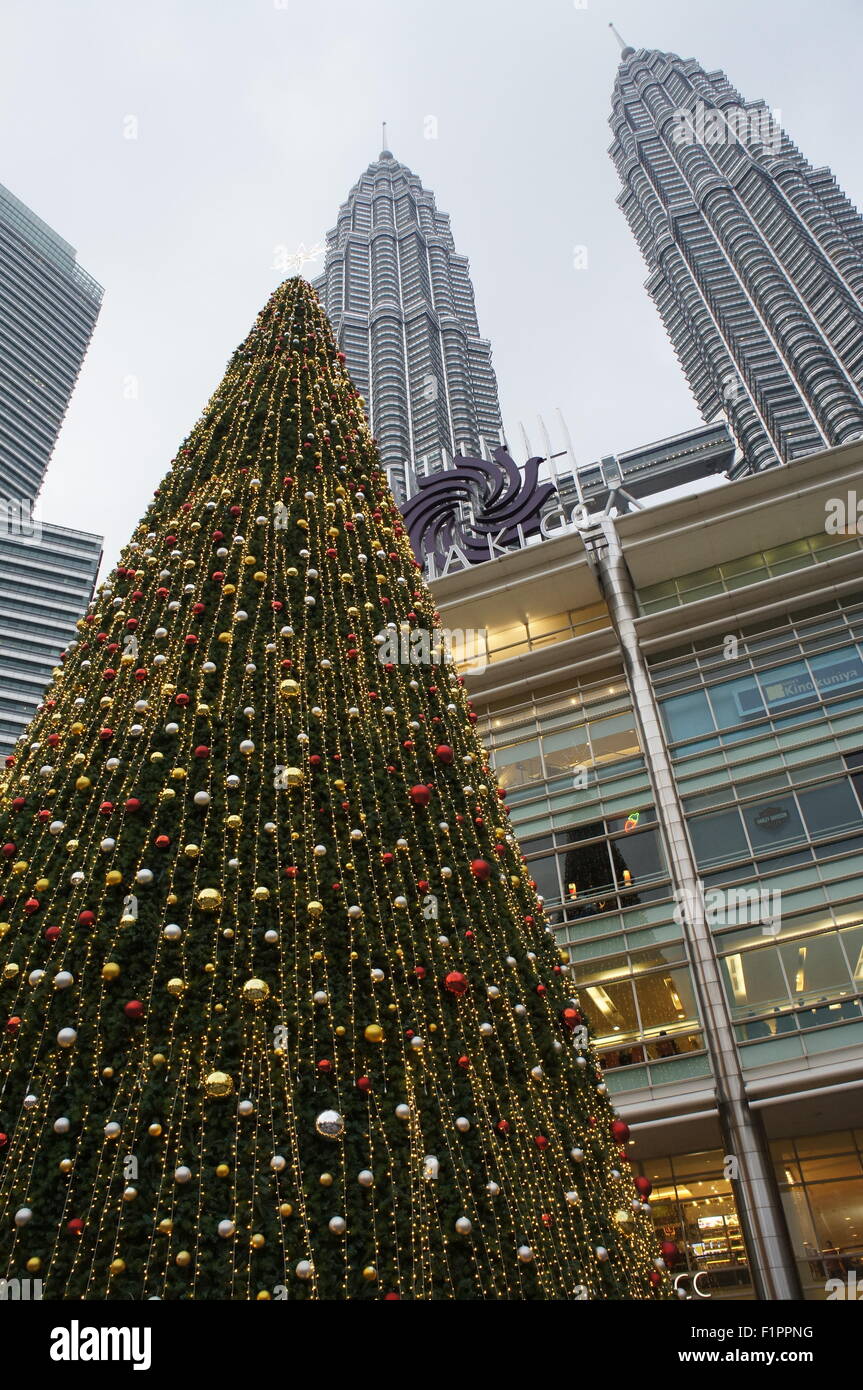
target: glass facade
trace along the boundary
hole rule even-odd
[[[0,499],[35,502],[76,380],[94,328],[102,297],[102,288],[76,264],[74,249],[0,184]]]
[[[806,1296],[815,1299],[834,1298],[858,1299],[863,1283],[863,1130],[826,1133],[807,1137],[775,1141],[771,1147],[792,1242]]]
[[[774,616],[741,632],[735,655],[729,660],[724,643],[706,640],[654,660],[651,670],[696,858],[707,891],[731,901],[734,911],[717,912],[714,924],[724,981],[746,1065],[815,1054],[863,1035],[863,599],[862,594],[781,618]]]

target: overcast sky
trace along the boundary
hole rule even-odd
[[[3,0],[0,64],[0,180],[78,249],[79,263],[106,287],[104,304],[41,498],[44,519],[106,534],[106,561],[112,564],[182,439],[193,424],[263,302],[282,277],[274,253],[320,243],[353,183],[381,148],[380,121],[389,121],[389,144],[451,215],[457,249],[470,257],[482,333],[491,339],[505,423],[514,446],[522,420],[537,448],[536,416],[564,410],[582,463],[697,425],[699,417],[644,285],[645,269],[615,198],[618,183],[608,154],[610,97],[619,53],[607,27],[611,18],[629,43],[696,57],[707,69],[724,68],[745,98],[764,97],[812,164],[829,164],[853,202],[863,204],[859,62],[863,44],[863,2],[848,0],[558,0],[213,0]],[[587,248],[587,269],[574,269],[575,247]]]

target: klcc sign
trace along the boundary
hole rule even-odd
[[[401,508],[416,557],[425,562],[430,580],[457,570],[488,561],[515,549],[523,548],[531,537],[549,538],[572,529],[582,529],[593,521],[582,503],[575,506],[568,517],[562,507],[542,514],[542,509],[556,491],[552,483],[539,481],[540,456],[529,459],[522,472],[504,447],[495,448],[492,461],[477,457],[456,457],[456,467],[418,480],[418,492]]]

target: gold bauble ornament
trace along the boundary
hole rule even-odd
[[[104,1067],[101,1074],[103,1079],[112,1079],[114,1075],[114,1069],[111,1067]]]
[[[76,790],[82,791],[90,788],[91,784],[91,779],[83,775],[76,779]]]
[[[157,1053],[152,1055],[152,1065],[158,1067],[166,1065],[167,1059],[165,1055],[160,1053]]]
[[[187,775],[187,770],[182,767],[177,767],[172,770],[170,775],[173,780],[181,781],[186,779]]]
[[[190,1252],[184,1250],[177,1253],[175,1261],[178,1267],[184,1268],[189,1266],[193,1260]]]
[[[382,1043],[384,1039],[384,1029],[378,1024],[369,1024],[364,1031],[364,1036],[367,1041],[374,1044]]]
[[[171,1234],[173,1230],[173,1221],[169,1218],[163,1218],[158,1224],[157,1230],[163,1234]]]
[[[288,788],[296,788],[303,786],[303,775],[301,769],[294,767],[287,767],[285,770],[285,781]]]
[[[251,1238],[250,1243],[252,1249],[262,1249],[266,1242],[264,1235],[256,1232]]]
[[[256,571],[253,577],[254,581],[260,584],[265,584],[267,576],[265,572],[261,571]]]
[[[119,1258],[115,1258],[110,1265],[110,1273],[113,1275],[121,1274],[125,1271],[126,1267],[125,1261]]]
[[[293,679],[286,679],[281,682],[279,688],[281,697],[286,700],[294,699],[298,697],[300,693],[300,687],[297,681]]]
[[[231,814],[226,819],[226,827],[233,829],[239,829],[242,824],[242,818],[236,814]]]
[[[155,1122],[148,1127],[148,1134],[152,1137],[160,1137],[163,1131],[162,1124]]]
[[[268,1290],[260,1290],[256,1296],[256,1301],[271,1301],[272,1296]]]
[[[49,880],[41,878],[36,881],[34,888],[34,891],[43,893],[49,889],[50,885]]]
[[[270,894],[270,890],[265,886],[256,886],[253,892],[253,897],[255,901],[263,902],[269,900]]]
[[[210,913],[214,913],[219,910],[222,904],[222,896],[219,890],[212,888],[206,888],[199,891],[197,898],[197,905],[203,911]]]
[[[168,993],[175,997],[180,997],[185,991],[187,986],[185,981],[178,977],[172,977],[167,983],[166,988]]]
[[[244,983],[243,990],[243,997],[247,1000],[254,1003],[262,1002],[267,999],[270,993],[269,985],[264,981],[258,978],[251,978]]]
[[[375,1267],[370,1265],[365,1267],[362,1272],[363,1279],[369,1282],[373,1282],[377,1280],[377,1271]]]
[[[293,1206],[289,1203],[285,1202],[280,1204],[279,1209],[279,1214],[284,1218],[289,1218],[293,1213]]]
[[[204,1087],[206,1095],[210,1098],[225,1098],[233,1093],[234,1085],[232,1078],[226,1073],[219,1071],[213,1071],[205,1077]]]
[[[13,872],[16,876],[20,876],[24,874],[29,866],[27,861],[20,860],[22,861],[16,861],[13,865]],[[77,840],[76,842],[76,848],[77,846]]]
[[[73,1168],[73,1160],[66,1158],[60,1161],[59,1166],[60,1171],[65,1174],[71,1172]]]
[[[198,857],[200,853],[200,847],[193,843],[191,843],[184,846],[184,855],[189,858],[193,859]]]
[[[112,870],[105,874],[105,882],[107,886],[116,886],[122,882],[122,874],[117,870]]]
[[[101,973],[103,980],[110,981],[118,978],[121,972],[121,968],[119,964],[115,962],[106,962],[102,969]]]
[[[223,1179],[228,1177],[231,1171],[229,1165],[225,1163],[220,1163],[215,1170],[216,1176]]]
[[[230,644],[234,638],[231,632],[221,632],[218,637],[218,642],[225,644]]]
[[[37,1273],[41,1268],[41,1257],[34,1256],[27,1260],[26,1264],[26,1268],[29,1273]]]
[[[236,586],[230,583],[224,585],[222,590],[224,594],[230,596],[236,593]]]
[[[328,1172],[326,1172],[322,1174],[321,1173],[319,1181],[321,1186],[327,1188],[332,1186],[334,1181],[333,1175]]]
[[[19,964],[10,961],[4,968],[3,973],[4,979],[14,979],[19,973]]]

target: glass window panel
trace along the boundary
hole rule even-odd
[[[590,985],[580,991],[579,1000],[596,1041],[627,1037],[636,1038],[640,1033],[632,983],[627,982]]]
[[[557,870],[557,859],[553,855],[548,857],[530,860],[528,864],[529,873],[537,884],[537,890],[549,902],[561,902],[561,892]]]
[[[793,796],[779,796],[742,808],[743,819],[753,847],[756,851],[776,847],[807,839]]]
[[[798,1002],[809,1001],[834,995],[839,991],[848,992],[851,987],[847,966],[836,933],[827,933],[821,936],[812,937],[797,943],[788,943],[778,948],[784,962],[792,996]]]
[[[538,739],[533,739],[525,742],[494,749],[493,761],[499,784],[507,788],[518,787],[542,778],[543,772]]]
[[[863,681],[863,662],[856,647],[848,646],[836,650],[811,657],[809,663],[818,691],[825,697],[829,697],[845,690],[859,686]]]
[[[863,1180],[851,1180],[806,1186],[813,1217],[818,1250],[814,1253],[822,1253],[834,1258],[848,1251],[858,1251],[863,1240]]]
[[[700,868],[748,855],[748,848],[739,813],[736,809],[703,816],[695,817],[688,822],[696,860]]]
[[[546,765],[549,775],[553,775],[566,772],[577,766],[583,765],[590,760],[590,754],[586,726],[581,726],[543,736],[542,745]]]
[[[735,954],[723,958],[721,962],[727,991],[735,1017],[744,1017],[748,1014],[763,1012],[774,1006],[787,1004],[788,994],[779,956],[775,947]]]
[[[590,736],[594,759],[598,761],[625,756],[632,756],[640,752],[640,746],[634,724],[634,715],[630,712],[593,722],[589,726]]]
[[[571,849],[559,856],[566,900],[572,902],[604,892],[613,890],[614,884],[612,875],[607,842],[603,840],[595,844]]]
[[[657,831],[647,831],[629,835],[610,842],[611,859],[619,887],[635,886],[642,880],[656,877],[665,871],[665,867]]]
[[[640,1009],[643,1027],[646,1032],[685,1022],[697,1022],[697,1014],[690,976],[688,969],[676,969],[653,974],[635,979],[635,987]]]
[[[660,707],[669,742],[677,742],[714,731],[714,723],[705,691],[697,691],[660,701]]]
[[[760,716],[764,714],[764,704],[759,687],[754,676],[747,676],[736,680],[715,685],[709,690],[710,700],[718,728],[731,728]]]
[[[815,703],[817,699],[815,684],[806,664],[803,660],[796,660],[760,673],[759,679],[767,707],[771,712],[778,711],[790,706],[797,706]]]
[[[814,838],[855,828],[863,818],[857,799],[847,779],[799,792],[798,799],[809,834]]]

